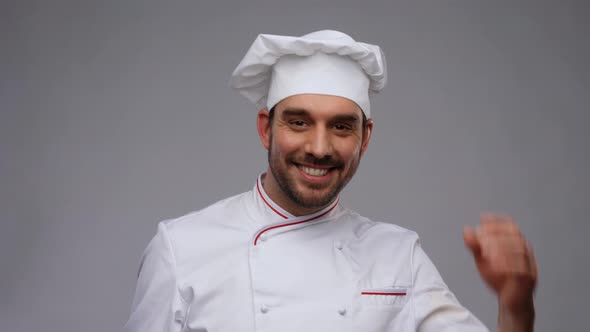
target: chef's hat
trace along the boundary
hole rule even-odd
[[[262,34],[258,36],[240,63],[233,72],[230,83],[236,89],[259,109],[270,109],[283,99],[294,95],[307,93],[333,95],[347,98],[358,104],[368,118],[370,118],[370,94],[379,92],[386,85],[386,64],[385,57],[379,46],[357,42],[344,33],[331,30],[322,30],[298,37],[271,35]]]

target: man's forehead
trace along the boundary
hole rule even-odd
[[[276,105],[275,110],[282,115],[302,115],[324,117],[348,117],[352,119],[362,119],[362,111],[356,103],[346,98],[337,96],[314,94],[301,94],[286,98]]]

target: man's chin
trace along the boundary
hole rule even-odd
[[[325,206],[332,202],[337,195],[334,196],[331,185],[323,188],[319,189],[313,189],[308,187],[298,190],[297,195],[300,203],[303,207],[308,208],[320,208]]]
[[[328,194],[332,191],[335,184],[331,182],[333,181],[327,182],[311,182],[300,178],[296,185],[296,188],[298,192],[307,197],[322,197]]]

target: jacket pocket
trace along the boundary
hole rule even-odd
[[[368,288],[364,288],[360,290],[359,298],[359,305],[362,307],[378,307],[382,306],[387,309],[393,309],[390,307],[403,307],[407,301],[409,294],[409,287],[402,287],[388,286],[390,287]]]
[[[407,303],[410,296],[411,288],[405,284],[401,284],[391,280],[363,279],[359,281],[358,285],[357,302],[361,308],[364,307],[376,307],[383,306],[389,309],[393,309],[390,307],[402,307]]]
[[[362,328],[365,332],[397,330],[403,331],[411,329],[411,310],[409,310],[409,301],[410,287],[390,286],[383,286],[381,287],[363,287],[359,289],[356,303],[355,318],[354,324],[359,331]]]

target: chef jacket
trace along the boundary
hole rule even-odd
[[[417,331],[433,332],[460,331],[488,331],[479,320],[461,305],[447,287],[438,272],[421,247],[416,233],[392,224],[372,221],[341,205],[337,200],[320,211],[306,216],[294,216],[273,202],[265,193],[259,176],[253,190],[218,202],[204,209],[176,219],[161,222],[156,233],[143,254],[130,317],[123,330],[130,332],[194,331],[205,332],[268,332]]]

